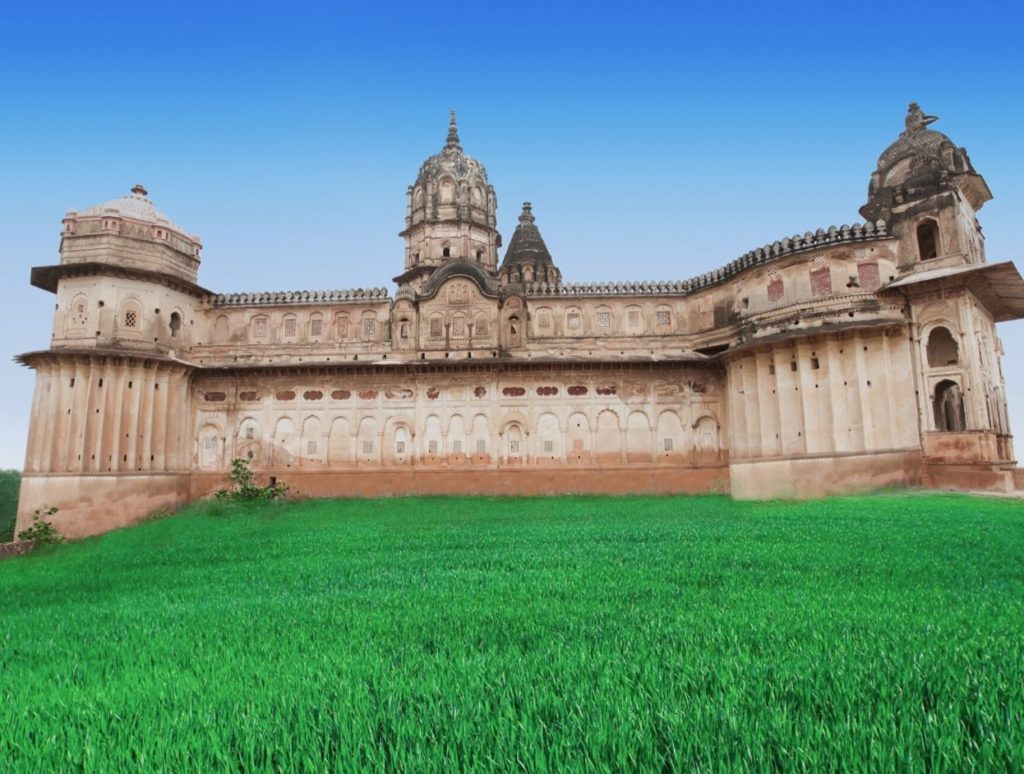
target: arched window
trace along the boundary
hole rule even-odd
[[[927,346],[927,358],[929,367],[942,367],[952,365],[957,365],[959,361],[958,346],[948,328],[940,326],[933,329],[929,336]]]
[[[928,218],[922,221],[917,225],[916,234],[919,255],[919,259],[923,261],[935,258],[940,254],[939,231],[937,222],[933,219]]]
[[[963,432],[966,428],[965,410],[961,388],[957,383],[950,380],[942,380],[936,386],[934,396],[934,414],[936,430],[944,432]]]
[[[253,338],[258,339],[265,339],[268,337],[269,325],[269,320],[267,316],[262,315],[254,318],[253,323]]]
[[[442,257],[450,257],[451,253],[450,247],[445,246],[442,250]]]
[[[136,300],[129,300],[123,304],[119,320],[120,328],[125,332],[132,332],[137,333],[141,332],[142,323],[141,316],[141,306]]]
[[[177,337],[181,326],[181,315],[177,312],[172,312],[169,321],[169,326],[171,337]]]
[[[431,317],[429,325],[429,334],[431,338],[441,338],[443,334],[443,318],[439,315],[435,315]]]
[[[297,318],[293,315],[286,315],[283,319],[283,337],[292,338],[297,335]]]

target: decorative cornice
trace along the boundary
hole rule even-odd
[[[525,283],[521,286],[526,296],[565,296],[576,297],[599,296],[638,296],[685,295],[726,282],[749,268],[763,265],[787,256],[810,250],[816,250],[837,245],[886,239],[890,237],[885,222],[880,220],[875,223],[868,222],[829,228],[785,238],[748,252],[722,267],[686,280],[674,281],[611,282],[554,284],[543,282]]]
[[[362,288],[318,291],[314,290],[259,292],[210,295],[207,300],[210,305],[215,307],[232,306],[308,305],[313,304],[334,304],[340,302],[390,302],[391,298],[386,287],[364,289]]]

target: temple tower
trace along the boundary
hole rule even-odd
[[[422,164],[415,182],[407,191],[406,228],[400,234],[405,242],[404,272],[393,280],[400,285],[407,284],[417,290],[436,269],[451,261],[465,261],[475,263],[492,275],[497,271],[498,249],[501,245],[501,237],[496,227],[496,197],[483,164],[464,153],[458,133],[455,112],[452,110],[446,143],[440,152],[430,157]]]

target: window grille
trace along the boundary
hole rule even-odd
[[[369,338],[374,337],[376,329],[376,317],[365,317],[363,323],[363,329],[364,337]]]
[[[260,317],[255,320],[254,327],[254,336],[257,338],[264,338],[267,336],[268,328],[268,320],[264,317]]]
[[[664,438],[664,451],[672,451],[674,447],[673,440],[672,438]]]
[[[655,313],[655,318],[656,326],[663,328],[671,326],[671,313],[667,310],[657,310]]]
[[[287,337],[294,337],[296,334],[296,318],[292,317],[289,317],[284,319],[284,335]]]
[[[595,321],[598,331],[603,332],[609,331],[611,326],[611,316],[610,312],[597,312]]]
[[[510,440],[510,454],[520,454],[520,441],[516,440]]]
[[[461,315],[456,315],[452,321],[452,336],[454,337],[461,338],[466,336],[466,318]]]
[[[454,440],[452,445],[452,449],[453,453],[457,455],[462,454],[462,440]]]
[[[569,330],[579,330],[581,323],[581,315],[576,312],[572,312],[567,315],[567,326]]]
[[[245,431],[245,438],[249,440],[254,439],[254,428],[248,426]]]
[[[346,315],[337,319],[337,323],[338,337],[342,339],[347,338],[349,334],[349,319]]]
[[[435,440],[430,440],[428,443],[428,454],[438,454],[438,442]]]
[[[640,324],[640,315],[639,310],[632,309],[628,311],[628,319],[630,327],[638,327]]]
[[[315,455],[317,452],[317,440],[309,440],[307,444],[307,454],[311,455]]]
[[[205,440],[205,448],[208,450],[216,450],[217,446],[217,437],[214,435],[208,435]]]
[[[373,454],[373,440],[364,440],[362,443],[362,450],[363,454]]]
[[[311,336],[318,337],[322,335],[322,320],[318,318],[311,320],[310,329]]]
[[[544,453],[553,453],[554,449],[554,444],[552,440],[544,440]]]
[[[476,450],[478,454],[486,453],[486,440],[482,439],[478,439],[476,443]]]
[[[433,338],[440,338],[442,335],[442,319],[439,317],[435,317],[430,320],[430,336]]]
[[[137,325],[137,315],[135,311],[130,310],[125,312],[125,327],[130,328],[135,328]]]

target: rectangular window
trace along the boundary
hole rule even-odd
[[[400,455],[405,453],[405,441],[396,441],[396,454]]]
[[[263,317],[258,317],[254,323],[254,337],[259,338],[264,338],[267,336],[268,324],[267,318]]]
[[[657,310],[655,313],[655,318],[656,326],[660,328],[666,328],[671,326],[671,313],[667,310]]]
[[[363,454],[373,454],[373,440],[364,440],[362,443],[362,450]]]
[[[309,440],[307,444],[307,454],[311,455],[315,455],[317,452],[317,440]]]
[[[611,316],[610,312],[597,312],[595,318],[596,327],[599,332],[608,332],[611,327]]]
[[[452,452],[457,455],[462,454],[462,440],[454,440],[452,444]]]
[[[347,338],[349,334],[349,318],[346,316],[342,316],[337,319],[337,323],[338,337],[341,339]]]
[[[552,440],[544,440],[544,453],[553,453],[554,449],[554,445]]]
[[[127,311],[125,314],[125,327],[130,328],[135,328],[137,324],[137,317],[136,312],[132,311]]]
[[[363,321],[364,327],[363,332],[365,338],[372,338],[375,336],[376,326],[376,317],[365,317]]]
[[[580,330],[581,325],[581,315],[576,312],[570,312],[567,316],[567,328],[572,331]]]
[[[510,440],[510,454],[520,454],[520,441],[516,440]]]
[[[217,446],[217,437],[213,435],[208,435],[205,440],[205,448],[208,450],[216,450]]]
[[[254,428],[251,427],[247,427],[245,433],[245,438],[249,440],[254,439]]]
[[[876,263],[862,263],[857,266],[858,272],[858,280],[861,287],[865,290],[876,290],[881,285],[878,264]]]
[[[810,279],[812,294],[813,297],[820,297],[832,295],[832,288],[831,273],[828,266],[810,271]]]
[[[438,442],[435,440],[429,440],[428,443],[428,453],[435,455],[438,453]]]
[[[461,315],[456,315],[452,320],[452,336],[454,337],[461,338],[466,336],[466,318]]]
[[[316,318],[311,321],[310,326],[310,330],[311,336],[318,337],[322,335],[322,319]]]
[[[538,325],[540,329],[545,330],[549,330],[551,327],[551,318],[549,314],[543,312],[539,317]]]
[[[628,320],[629,326],[634,328],[639,327],[640,323],[640,314],[639,310],[635,309],[628,310]]]
[[[673,440],[672,438],[664,438],[664,451],[672,451],[674,447]]]
[[[292,317],[287,317],[284,321],[284,336],[289,337],[294,337],[296,334],[296,318]]]
[[[482,439],[478,439],[476,443],[476,450],[478,454],[482,454],[486,453],[486,440]]]
[[[430,320],[430,338],[440,338],[442,335],[442,319],[439,317],[435,317]]]

